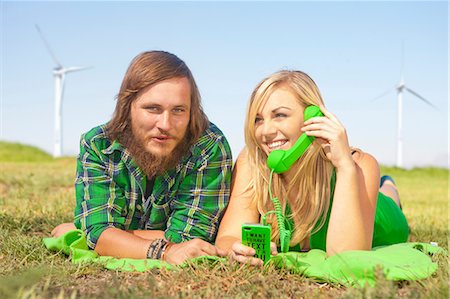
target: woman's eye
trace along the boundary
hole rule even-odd
[[[275,114],[275,117],[278,118],[282,118],[288,116],[286,114],[282,113],[279,113]]]
[[[255,120],[255,124],[261,123],[263,120],[262,118],[258,117],[256,117]]]

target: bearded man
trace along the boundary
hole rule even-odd
[[[80,153],[77,160],[75,223],[60,224],[51,233],[56,237],[75,227],[85,232],[88,246],[99,254],[118,257],[162,259],[177,265],[190,258],[205,255],[224,255],[223,251],[208,242],[214,241],[221,218],[229,200],[232,159],[230,148],[224,135],[215,125],[209,122],[202,109],[199,91],[191,72],[185,63],[175,55],[161,51],[143,52],[133,59],[124,77],[117,99],[117,104],[113,117],[107,124],[96,127],[81,136]]]

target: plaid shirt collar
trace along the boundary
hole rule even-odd
[[[136,163],[128,149],[123,147],[117,140],[114,140],[109,147],[106,148],[100,151],[106,155],[111,155],[115,151],[119,151],[121,154],[121,159],[126,166],[131,176],[137,181],[142,193],[145,194],[146,186],[146,180],[147,176]],[[200,141],[192,145],[189,150],[188,154],[184,155],[175,168],[168,169],[154,179],[157,180],[164,180],[167,185],[172,185],[177,173],[182,169],[192,155],[200,156],[204,156],[204,152],[198,147],[201,145]]]

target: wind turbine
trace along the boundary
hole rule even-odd
[[[62,103],[64,91],[65,75],[71,72],[85,70],[91,67],[63,67],[54,54],[49,44],[45,38],[38,25],[35,25],[37,30],[47,49],[49,53],[56,65],[53,70],[53,74],[55,81],[54,98],[55,96],[54,125],[54,142],[53,157],[60,157],[62,154]]]
[[[398,106],[397,111],[397,147],[396,166],[400,168],[403,167],[403,141],[402,128],[403,106],[403,92],[406,91],[410,93],[428,105],[436,109],[438,108],[422,96],[416,92],[406,86],[404,79],[403,72],[403,44],[402,46],[402,60],[401,77],[399,82],[395,88],[397,92],[397,102]],[[384,96],[392,90],[392,88],[387,91],[381,95],[372,100],[378,99]]]

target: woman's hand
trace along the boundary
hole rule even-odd
[[[353,160],[351,156],[351,152],[346,131],[344,127],[340,121],[322,105],[320,105],[320,109],[325,116],[323,117],[315,117],[305,121],[302,130],[309,136],[314,136],[324,149],[327,157],[338,171],[341,167],[354,166]]]
[[[264,262],[260,259],[255,257],[254,256],[256,252],[253,248],[243,245],[240,241],[236,241],[232,246],[231,258],[236,261],[240,263],[248,264],[256,266],[262,266]],[[271,249],[271,255],[276,255],[277,253],[277,248],[275,243],[271,241],[270,245]]]

